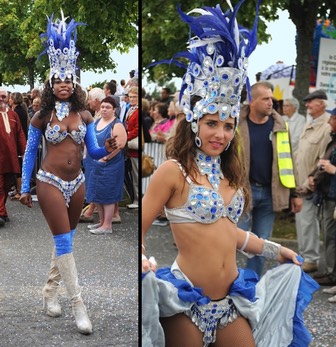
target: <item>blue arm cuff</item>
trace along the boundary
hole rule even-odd
[[[95,133],[94,126],[94,122],[93,122],[87,125],[87,131],[84,140],[89,154],[92,158],[97,160],[103,157],[108,155],[109,153],[105,148],[105,146],[101,147],[99,147]]]
[[[28,133],[28,137],[27,144],[23,160],[22,173],[22,182],[21,193],[30,193],[30,181],[31,177],[34,167],[38,148],[42,134],[42,132],[40,129],[36,128],[31,124],[30,124]]]

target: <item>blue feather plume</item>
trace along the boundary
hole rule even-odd
[[[63,11],[61,9],[61,19],[54,20],[54,14],[51,15],[48,19],[47,25],[46,32],[40,35],[41,39],[46,39],[44,43],[46,49],[42,52],[41,52],[40,56],[46,53],[52,39],[53,45],[56,49],[60,49],[62,52],[65,47],[70,48],[70,42],[72,41],[76,42],[77,38],[77,27],[87,24],[82,22],[76,22],[73,18],[68,24],[66,21],[68,17],[64,17]]]
[[[179,4],[177,6],[177,10],[182,20],[188,24],[191,33],[196,36],[190,38],[189,43],[194,44],[197,42],[201,45],[197,49],[189,48],[189,51],[181,52],[177,54],[170,60],[161,60],[151,64],[147,67],[155,66],[161,64],[173,64],[183,67],[187,66],[176,59],[177,58],[186,57],[190,62],[194,62],[200,64],[206,54],[206,45],[209,40],[214,40],[217,52],[223,56],[225,63],[232,67],[238,68],[238,60],[241,56],[243,47],[245,50],[245,56],[249,57],[256,47],[257,43],[257,29],[259,9],[261,0],[258,0],[256,7],[256,14],[254,23],[251,32],[247,29],[237,25],[236,17],[239,9],[245,0],[240,0],[238,4],[234,7],[233,11],[227,10],[224,14],[219,4],[215,7],[205,7],[191,11],[191,13],[201,13],[201,16],[193,16],[183,12]],[[204,47],[200,44],[204,40]]]

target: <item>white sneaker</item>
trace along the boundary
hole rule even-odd
[[[108,234],[112,234],[112,229],[108,229],[99,228],[95,229],[90,229],[90,233],[96,235]]]
[[[133,203],[126,206],[128,207],[126,208],[131,209],[137,209],[138,208],[138,204]]]
[[[99,223],[95,224],[90,224],[86,227],[89,229],[96,229],[100,227],[102,225]]]
[[[332,303],[336,303],[336,295],[333,296],[329,298],[328,297],[328,301]]]
[[[32,201],[37,202],[38,200],[37,195],[31,195]]]
[[[152,225],[157,226],[168,226],[169,224],[168,220],[161,220],[157,219],[153,221]]]
[[[324,293],[335,295],[336,293],[336,286],[328,288],[322,290],[323,294]]]

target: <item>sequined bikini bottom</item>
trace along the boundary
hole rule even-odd
[[[214,343],[216,340],[216,330],[219,328],[224,328],[230,323],[236,320],[240,315],[238,310],[229,296],[222,299],[211,301],[206,304],[198,304],[197,302],[192,305],[190,309],[184,312],[200,330],[204,334],[203,338],[204,346],[208,346],[210,343]],[[186,280],[190,284],[192,284],[185,274],[180,269],[176,261],[175,261],[172,267],[172,271],[177,278]]]
[[[208,344],[215,342],[216,338],[216,330],[219,328],[223,328],[235,320],[239,317],[239,313],[237,309],[234,305],[232,299],[228,298],[223,299],[218,301],[211,301],[207,304],[201,305],[194,304],[189,311],[185,312],[186,315],[191,318],[192,321],[204,334],[203,338],[204,346],[208,346]]]
[[[62,193],[65,199],[66,205],[68,207],[69,207],[69,203],[71,198],[85,180],[85,177],[82,171],[79,174],[74,180],[70,181],[65,181],[53,174],[48,172],[41,169],[39,169],[38,174],[37,172],[36,177],[39,181],[47,183],[52,185],[59,189]]]

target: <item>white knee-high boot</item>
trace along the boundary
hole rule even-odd
[[[43,300],[43,307],[47,307],[47,314],[52,317],[59,317],[61,314],[61,307],[58,301],[57,294],[57,290],[59,286],[61,278],[58,268],[55,261],[56,255],[56,251],[54,247],[52,254],[50,268],[48,275],[48,279],[46,284],[42,290]]]
[[[83,334],[92,334],[92,325],[86,311],[86,308],[81,297],[81,293],[80,288],[78,284],[78,278],[76,266],[74,258],[72,253],[68,253],[63,255],[56,257],[56,263],[58,267],[60,273],[71,301],[72,307],[73,312],[78,330]]]

